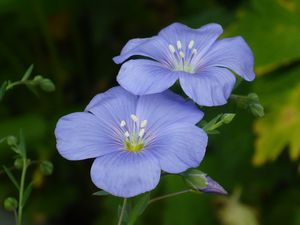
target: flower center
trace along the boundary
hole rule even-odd
[[[126,123],[125,119],[120,122],[120,126],[122,129],[124,136],[124,147],[127,151],[132,152],[138,152],[144,149],[145,145],[145,138],[144,140],[145,129],[147,125],[148,120],[144,120],[140,122],[139,118],[134,114],[133,113],[130,117],[130,125]]]
[[[180,40],[179,39],[176,43],[176,48],[171,44],[168,45],[170,51],[174,57],[175,58],[173,68],[176,71],[183,71],[192,74],[196,72],[194,70],[195,68],[192,62],[193,59],[197,53],[197,49],[195,48],[193,48],[195,43],[194,40],[190,40],[189,44],[185,47],[185,51],[183,51],[183,47],[182,44]]]

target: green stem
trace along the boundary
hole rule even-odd
[[[121,211],[118,223],[117,225],[121,225],[123,221],[124,213],[125,215],[125,210],[127,202],[127,200],[125,197],[124,199]]]
[[[19,195],[18,210],[18,218],[17,225],[22,225],[23,209],[23,199],[25,182],[27,167],[27,160],[25,156],[23,159],[23,165],[21,178],[20,185]]]
[[[16,86],[23,84],[25,84],[25,82],[23,81],[18,81],[14,82],[10,84],[6,87],[6,91],[10,90],[11,89]]]
[[[184,190],[177,192],[172,193],[158,197],[154,198],[149,201],[149,204],[153,203],[160,200],[175,196],[186,193],[194,191],[191,189],[187,189],[185,190]]]

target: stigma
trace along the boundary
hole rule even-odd
[[[171,44],[168,45],[168,48],[172,55],[173,59],[173,64],[172,66],[175,71],[183,71],[189,73],[195,73],[194,69],[194,64],[193,60],[194,58],[197,54],[198,53],[197,48],[193,47],[195,46],[195,42],[194,40],[190,40],[186,46],[182,45],[185,44],[179,40],[177,40],[175,46]]]
[[[124,149],[130,152],[135,152],[135,153],[139,152],[144,149],[145,145],[145,138],[146,127],[148,122],[149,121],[145,120],[140,121],[139,117],[135,114],[131,114],[129,120],[125,121],[126,120],[121,120],[120,123],[120,127],[123,134],[124,140]]]

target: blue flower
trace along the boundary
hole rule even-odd
[[[139,38],[130,40],[122,50],[119,56],[114,57],[115,63],[121,63],[135,55],[147,57],[146,59],[140,59],[130,60],[124,63],[119,72],[117,79],[121,86],[132,93],[140,95],[158,93],[164,91],[170,87],[179,79],[181,86],[185,93],[199,105],[212,106],[225,104],[232,91],[236,80],[232,71],[248,81],[252,81],[255,76],[253,69],[254,60],[253,59],[252,51],[242,37],[225,38],[217,40],[223,31],[221,26],[217,24],[209,24],[197,29],[192,29],[180,23],[174,23],[160,31],[158,35],[148,38]]]
[[[58,152],[65,158],[71,160],[81,160],[91,158],[96,158],[91,169],[92,182],[98,187],[116,196],[125,197],[131,197],[154,189],[159,182],[161,170],[171,173],[180,173],[192,167],[197,167],[204,157],[207,141],[207,134],[195,125],[203,117],[203,113],[190,101],[186,101],[181,97],[169,91],[151,95],[136,96],[128,92],[121,87],[115,87],[102,94],[96,95],[83,112],[72,113],[63,117],[58,121],[55,132]]]

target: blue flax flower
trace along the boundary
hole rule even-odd
[[[91,169],[92,182],[98,187],[116,196],[125,197],[131,197],[154,189],[159,182],[161,170],[171,173],[180,173],[191,167],[197,167],[204,156],[207,143],[207,134],[195,125],[203,117],[203,113],[191,102],[187,102],[181,97],[169,91],[151,95],[135,96],[121,87],[115,87],[102,94],[96,95],[83,112],[77,112],[64,116],[58,121],[55,132],[58,152],[65,158],[71,160],[81,160],[91,158],[96,158]]]
[[[192,29],[180,23],[174,23],[160,31],[158,35],[148,38],[139,38],[130,40],[122,50],[119,56],[114,57],[115,63],[121,63],[135,55],[147,57],[146,59],[140,59],[130,60],[124,63],[119,72],[117,79],[120,85],[127,90],[135,94],[150,94],[162,92],[170,87],[179,79],[182,88],[188,96],[200,105],[209,106],[221,105],[226,103],[230,95],[235,83],[235,77],[232,72],[237,74],[248,81],[252,81],[255,76],[253,69],[253,58],[252,51],[242,37],[225,38],[217,40],[223,31],[221,26],[217,24],[209,24],[197,29]]]

